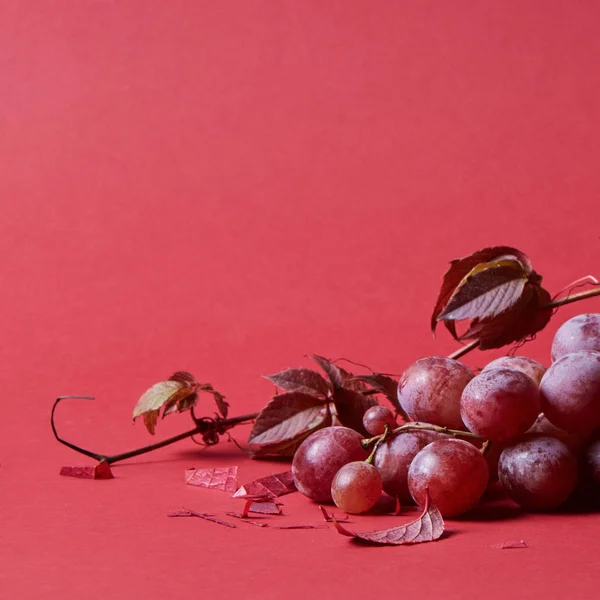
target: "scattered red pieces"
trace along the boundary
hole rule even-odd
[[[59,474],[62,476],[84,479],[110,479],[114,477],[110,468],[110,465],[106,462],[101,462],[94,466],[78,467],[68,466],[62,467]]]
[[[168,517],[195,517],[228,527],[233,528],[238,528],[235,524],[220,520],[212,515],[207,513],[200,513],[183,508],[183,510],[176,512],[167,514]]]
[[[296,491],[292,476],[291,470],[285,472],[266,476],[253,481],[240,487],[233,496],[235,498],[247,496],[269,496],[274,498]]]
[[[329,514],[324,507],[320,505],[319,508],[326,522],[333,522],[335,521],[340,522],[347,521],[349,518],[347,514],[344,518],[342,518],[337,517],[333,514],[329,515]]]
[[[219,490],[229,492],[234,492],[237,488],[237,466],[223,468],[191,469],[185,470],[185,479],[187,484],[195,486]]]

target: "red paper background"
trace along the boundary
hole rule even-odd
[[[526,516],[509,505],[448,524],[453,534],[438,543],[409,548],[370,549],[355,546],[329,529],[283,531],[246,526],[232,530],[196,520],[166,518],[181,506],[218,513],[242,507],[222,493],[184,486],[184,468],[238,464],[242,482],[284,468],[280,463],[250,461],[230,443],[202,452],[189,441],[114,468],[114,481],[79,481],[57,476],[61,465],[91,463],[53,441],[48,421],[52,399],[61,394],[93,394],[98,400],[61,406],[58,422],[63,435],[101,451],[121,451],[149,441],[142,425],[131,426],[131,407],[148,385],[186,368],[227,395],[234,414],[260,409],[273,389],[259,375],[306,362],[306,352],[348,357],[396,373],[422,355],[447,353],[457,347],[444,332],[432,341],[427,322],[447,261],[489,244],[511,244],[528,252],[552,292],[585,274],[599,275],[598,246],[600,130],[599,11],[597,3],[549,0],[532,2],[206,1],[69,0],[16,2],[0,1],[0,277],[2,292],[0,364],[4,404],[0,435],[0,591],[5,598],[297,598],[380,597],[386,593],[425,598],[589,598],[597,594],[596,557],[600,549],[600,519],[594,515]],[[598,300],[565,308],[524,352],[547,363],[555,325],[582,311],[600,311]],[[285,497],[285,524],[322,523],[316,508],[297,494]],[[189,424],[185,414],[159,423],[158,437],[179,432]],[[497,550],[492,545],[523,538],[528,550]],[[391,519],[355,518],[357,529],[391,523]],[[471,354],[466,362],[478,366],[500,353]]]

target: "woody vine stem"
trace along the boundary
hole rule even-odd
[[[77,452],[101,462],[111,464],[151,452],[158,449],[197,435],[201,436],[204,444],[208,446],[218,443],[219,437],[237,425],[252,422],[259,414],[254,413],[231,418],[224,418],[196,417],[192,408],[190,412],[195,425],[192,429],[156,443],[118,454],[109,455],[93,452],[65,440],[58,435],[55,423],[55,412],[58,405],[63,399],[74,399],[93,400],[92,396],[63,396],[56,399],[51,412],[51,425],[53,433],[57,441]],[[541,308],[543,309],[554,309],[581,300],[600,295],[600,287],[589,290],[554,300]],[[478,437],[468,432],[454,431],[428,424],[420,423],[406,423],[389,433],[395,434],[414,429],[426,429],[463,437]],[[450,354],[448,358],[457,359],[465,355],[479,346],[479,340],[475,340]],[[381,436],[362,441],[365,448],[377,442]]]

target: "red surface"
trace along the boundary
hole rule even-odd
[[[201,453],[190,441],[114,468],[114,481],[86,481],[57,476],[61,466],[90,463],[53,441],[48,422],[52,399],[61,394],[94,394],[98,401],[61,406],[58,419],[62,434],[98,450],[119,451],[149,441],[142,424],[130,425],[131,408],[147,386],[183,368],[227,394],[234,414],[260,409],[273,389],[260,375],[303,363],[306,352],[348,357],[396,373],[420,356],[448,353],[456,347],[444,332],[432,341],[427,324],[446,262],[488,244],[512,244],[526,251],[553,292],[587,273],[599,276],[600,40],[597,31],[600,7],[593,2],[362,2],[55,0],[0,3],[0,235],[2,296],[0,361],[4,403],[0,435],[1,489],[0,591],[3,598],[375,598],[400,585],[402,597],[585,598],[596,596],[600,518],[594,515],[526,516],[513,508],[450,523],[453,536],[418,548],[358,548],[330,529],[280,531],[246,526],[230,529],[196,519],[168,519],[166,513],[182,507],[219,514],[242,507],[222,493],[184,485],[184,468],[238,465],[242,482],[282,469],[280,463],[251,462],[230,443]],[[552,330],[572,314],[600,310],[598,300],[562,309],[547,331],[526,347],[528,355],[548,362]],[[285,523],[321,523],[317,509],[296,493],[285,497]],[[159,424],[158,437],[188,426],[187,417],[176,415]],[[523,538],[529,549],[501,550],[491,546]],[[469,356],[470,364],[481,364],[499,353]],[[371,517],[356,520],[356,528],[374,525]]]

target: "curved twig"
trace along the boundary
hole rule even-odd
[[[228,419],[199,419],[194,416],[195,427],[192,429],[162,441],[126,452],[113,455],[105,455],[93,452],[76,445],[61,438],[58,434],[56,429],[54,417],[56,408],[60,401],[64,399],[80,399],[93,400],[93,397],[85,396],[63,396],[57,398],[53,406],[51,413],[51,425],[53,433],[57,441],[62,444],[81,454],[88,456],[96,460],[105,462],[110,464],[147,453],[166,446],[195,435],[202,435],[204,439],[206,436],[219,435],[238,424],[254,420],[258,413],[245,415]]]

